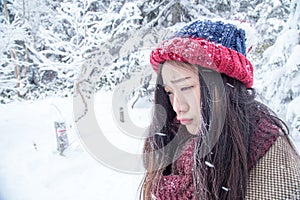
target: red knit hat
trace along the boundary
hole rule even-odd
[[[230,77],[234,78],[242,82],[247,88],[251,88],[253,84],[253,69],[252,65],[248,59],[241,53],[231,48],[221,45],[224,37],[220,37],[220,43],[214,40],[210,41],[210,39],[214,37],[206,36],[207,39],[198,37],[175,37],[169,40],[164,41],[160,46],[151,52],[150,58],[150,62],[154,70],[157,72],[160,64],[167,60],[172,60],[184,62],[187,62],[191,64],[196,64],[202,67],[214,70],[218,72],[223,73]],[[224,29],[224,31],[218,34],[228,35],[226,31],[229,29]],[[227,41],[229,40],[233,41],[232,38],[225,38]],[[237,28],[235,26],[231,25],[231,27]],[[209,23],[215,23],[210,21],[209,21]],[[230,37],[235,37],[235,35]]]

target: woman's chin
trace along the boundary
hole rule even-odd
[[[197,135],[198,133],[198,128],[192,127],[187,127],[189,126],[186,127],[188,132],[193,135]]]

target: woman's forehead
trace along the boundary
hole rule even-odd
[[[162,71],[161,71],[163,79],[172,83],[178,83],[184,81],[192,80],[197,79],[198,81],[198,71],[196,67],[192,65],[188,64],[183,64],[171,62],[165,62],[162,67]]]

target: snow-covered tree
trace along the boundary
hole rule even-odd
[[[297,59],[296,53],[299,49],[296,45],[299,31],[299,23],[297,6],[298,2],[294,0],[268,0],[264,1],[258,0],[253,1],[247,0],[240,1],[234,0],[192,0],[188,1],[154,0],[147,1],[137,0],[120,0],[116,1],[106,0],[101,1],[93,0],[58,0],[54,1],[44,0],[19,1],[13,0],[4,0],[0,20],[0,36],[1,40],[0,57],[1,66],[0,70],[1,80],[0,85],[1,101],[6,102],[18,96],[27,99],[40,98],[49,95],[67,96],[73,92],[76,80],[82,73],[82,64],[87,62],[92,57],[98,56],[98,64],[93,65],[87,72],[96,71],[100,74],[96,89],[103,88],[110,89],[130,78],[132,73],[143,71],[145,65],[149,65],[148,57],[151,50],[162,40],[170,36],[179,25],[200,18],[212,18],[243,21],[252,25],[253,29],[257,30],[256,45],[248,55],[256,69],[257,82],[263,81],[261,74],[265,74],[268,70],[285,69],[285,75],[280,79],[275,79],[258,89],[259,95],[266,91],[265,86],[271,83],[272,85],[284,83],[278,88],[285,88],[284,92],[276,92],[275,88],[266,90],[274,92],[267,92],[265,102],[270,103],[269,99],[275,97],[279,99],[277,105],[290,101],[297,96]],[[274,54],[277,49],[281,49],[282,54]],[[288,37],[289,41],[283,43]],[[283,93],[279,98],[278,93]]]
[[[280,36],[276,39],[275,43],[264,52],[262,62],[261,70],[259,70],[257,74],[257,79],[261,80],[261,83],[259,83],[261,96],[265,96],[265,102],[271,103],[276,112],[280,113],[282,115],[286,115],[286,105],[294,99],[300,94],[299,80],[300,76],[300,60],[298,54],[300,47],[300,39],[299,34],[300,20],[299,21],[300,12],[299,11],[300,5],[298,1],[293,1],[290,6],[290,14],[288,19],[281,31]],[[265,80],[265,74],[271,73],[272,71],[272,76]]]
[[[1,26],[0,37],[1,38],[0,59],[1,66],[0,71],[1,76],[0,83],[0,93],[3,99],[0,100],[1,102],[5,102],[9,98],[12,96],[17,95],[21,97],[25,95],[32,89],[33,89],[32,84],[34,85],[36,83],[37,79],[33,73],[34,69],[34,65],[31,58],[32,52],[28,49],[28,45],[34,40],[33,34],[31,30],[35,27],[28,23],[28,19],[32,17],[27,13],[34,13],[34,11],[31,12],[32,6],[28,6],[28,5],[25,1],[11,2],[4,1],[4,11],[0,17]],[[27,76],[31,76],[29,80]]]

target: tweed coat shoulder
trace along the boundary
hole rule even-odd
[[[256,164],[251,170],[249,176],[247,187],[246,196],[245,200],[300,200],[300,157],[291,146],[287,139],[284,137],[278,137],[276,141],[267,152]]]

